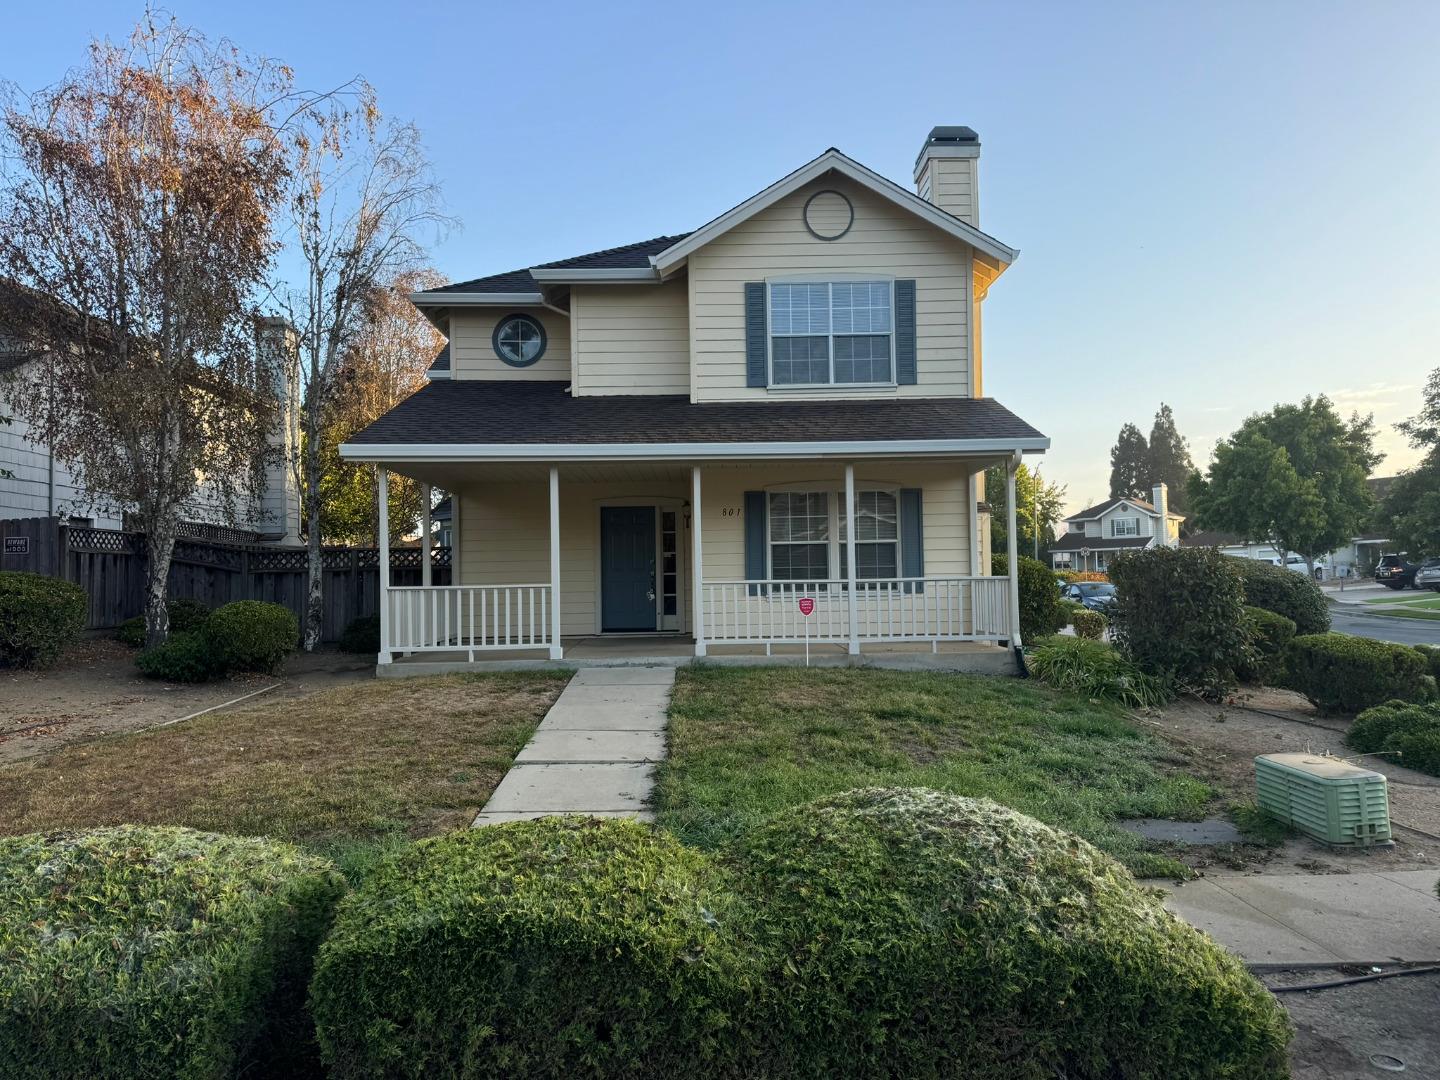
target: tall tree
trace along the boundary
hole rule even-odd
[[[1377,524],[1399,551],[1406,551],[1413,557],[1440,554],[1440,368],[1436,368],[1429,376],[1423,392],[1421,410],[1417,415],[1395,426],[1408,437],[1411,444],[1425,453],[1416,467],[1400,474],[1390,486],[1377,516]]]
[[[1188,442],[1178,432],[1171,407],[1163,402],[1154,417],[1147,448],[1144,489],[1136,494],[1142,498],[1157,484],[1164,482],[1169,490],[1169,507],[1172,512],[1184,513],[1187,509],[1186,489],[1189,479],[1195,470],[1189,453]]]
[[[207,495],[230,507],[255,493],[267,442],[270,378],[255,347],[252,309],[276,248],[271,225],[283,191],[286,155],[271,115],[291,92],[289,71],[169,22],[146,19],[125,45],[94,43],[86,66],[31,97],[13,90],[0,118],[9,170],[0,186],[0,271],[22,286],[0,309],[5,329],[45,351],[54,379],[14,381],[7,390],[9,405],[73,468],[79,488],[132,510],[144,531],[146,552],[146,639],[154,645],[167,635],[166,581],[181,515],[204,479]]]
[[[296,246],[306,272],[304,285],[282,292],[289,317],[299,332],[303,394],[301,479],[306,511],[309,574],[304,646],[311,651],[319,644],[323,617],[321,490],[327,457],[326,413],[338,385],[338,374],[348,346],[365,325],[367,299],[385,283],[425,264],[424,234],[438,234],[449,222],[440,209],[440,191],[414,125],[382,121],[371,86],[358,81],[320,107],[310,109],[294,140],[294,178],[291,207]]]
[[[1044,557],[1045,552],[1055,543],[1055,526],[1062,514],[1066,490],[1064,485],[1045,483],[1037,471],[1032,471],[1021,461],[1016,472],[1016,505],[1017,551],[1023,555]],[[985,497],[991,508],[991,552],[1005,551],[1008,538],[1008,493],[1005,465],[997,465],[985,472]]]
[[[365,301],[362,325],[344,351],[333,390],[325,406],[320,510],[321,532],[326,542],[378,544],[378,512],[376,475],[373,466],[339,459],[338,446],[425,384],[425,372],[445,340],[409,300],[409,294],[444,284],[445,279],[432,269],[405,272],[396,279],[372,290]],[[421,486],[405,477],[394,477],[390,486],[390,528],[392,542],[412,532],[421,511]]]
[[[1214,459],[1205,477],[1194,476],[1189,493],[1202,526],[1238,533],[1249,539],[1270,542],[1280,554],[1292,551],[1304,557],[1313,577],[1315,558],[1336,548],[1356,534],[1374,507],[1365,479],[1382,457],[1373,450],[1374,426],[1370,416],[1342,419],[1324,395],[1249,417],[1238,431],[1217,445]]]
[[[1147,484],[1149,448],[1145,438],[1136,425],[1127,422],[1121,428],[1110,456],[1111,466],[1109,496],[1113,498],[1144,498],[1151,487]]]

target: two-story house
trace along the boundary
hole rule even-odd
[[[1169,511],[1167,485],[1162,482],[1153,488],[1153,502],[1132,498],[1114,498],[1083,510],[1065,519],[1067,530],[1050,549],[1053,569],[1106,572],[1110,560],[1119,552],[1158,546],[1177,546],[1185,516]]]
[[[832,148],[694,230],[445,286],[410,298],[448,338],[425,387],[341,447],[343,457],[378,465],[382,496],[391,470],[452,492],[453,587],[385,588],[381,668],[400,654],[450,654],[462,662],[500,650],[560,658],[574,640],[600,635],[672,635],[665,647],[706,655],[821,642],[853,654],[902,642],[949,648],[951,642],[1019,643],[1015,579],[991,577],[982,485],[986,466],[1008,463],[1011,483],[1021,454],[1044,452],[1050,440],[983,392],[981,312],[988,291],[1018,252],[978,228],[978,136],[968,127],[941,127],[925,138],[909,191]]]

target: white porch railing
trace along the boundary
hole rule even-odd
[[[384,591],[383,603],[387,604],[387,641],[382,641],[382,653],[397,653],[445,651],[477,652],[510,649],[547,648],[554,644],[556,631],[551,589],[549,584],[391,587]]]
[[[857,581],[854,600],[858,642],[993,640],[1009,638],[1008,577],[966,576],[905,579],[867,579]],[[765,581],[708,581],[703,583],[704,640],[717,644],[789,644],[811,642],[849,643],[851,595],[845,580],[802,582],[769,580]],[[801,613],[799,600],[810,597],[815,604],[809,617]]]

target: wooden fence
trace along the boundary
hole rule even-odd
[[[0,569],[29,571],[64,578],[83,587],[89,598],[89,628],[104,630],[144,611],[145,556],[143,534],[68,525],[56,518],[0,520]],[[212,608],[234,600],[253,599],[283,604],[303,623],[307,592],[308,554],[305,548],[223,542],[187,537],[177,541],[168,578],[168,596],[195,599]],[[322,552],[325,604],[322,639],[336,641],[353,618],[378,614],[378,549],[331,547]],[[417,547],[391,549],[391,585],[421,585],[421,550]],[[434,585],[449,585],[450,548],[439,546],[432,549],[432,580]]]

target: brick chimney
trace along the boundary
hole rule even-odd
[[[1154,486],[1152,492],[1152,502],[1159,516],[1157,528],[1159,529],[1157,546],[1176,547],[1176,539],[1171,536],[1168,523],[1168,485],[1162,481]]]
[[[923,198],[971,225],[978,227],[978,160],[980,152],[979,135],[967,126],[937,126],[931,130],[916,160],[914,175],[917,193]]]

